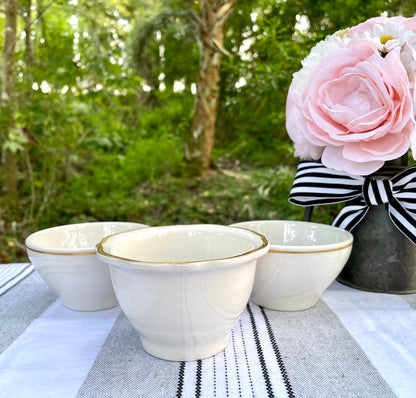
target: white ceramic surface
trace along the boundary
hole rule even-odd
[[[71,309],[81,311],[94,311],[113,307],[118,305],[111,282],[111,278],[108,270],[97,257],[95,247],[103,238],[111,234],[132,229],[148,227],[142,224],[125,222],[93,222],[58,226],[36,232],[27,237],[25,242],[29,259],[40,275],[62,300],[65,306]]]
[[[291,311],[307,309],[315,305],[324,291],[336,278],[347,261],[352,250],[353,236],[349,232],[332,226],[317,223],[298,221],[267,220],[263,221],[253,221],[237,223],[232,225],[256,231],[264,235],[270,243],[269,253],[258,261],[255,280],[251,297],[255,303],[266,308],[284,311]]]
[[[252,289],[257,259],[268,251],[268,243],[263,236],[244,229],[209,224],[155,227],[113,235],[104,239],[97,247],[98,257],[109,265],[114,289],[122,310],[139,334],[144,349],[154,356],[169,360],[186,361],[201,359],[218,353],[228,344],[231,330],[247,304]]]

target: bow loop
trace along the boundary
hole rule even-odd
[[[390,179],[379,179],[369,176],[365,178],[326,168],[322,163],[314,161],[303,161],[299,164],[289,197],[289,202],[301,206],[309,206],[347,202],[332,224],[350,231],[362,220],[371,206],[385,205],[391,220],[400,231],[416,245],[416,165],[408,168]]]

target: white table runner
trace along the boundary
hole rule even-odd
[[[364,292],[346,287],[335,282],[325,293],[316,307],[298,312],[281,312],[265,310],[250,302],[233,330],[230,343],[225,350],[215,356],[201,361],[183,362],[164,361],[147,354],[142,348],[137,334],[118,307],[109,310],[93,312],[76,312],[65,308],[29,264],[0,265],[0,397],[112,397],[335,397],[416,397],[416,295],[397,296]]]

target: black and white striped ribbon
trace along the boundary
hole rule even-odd
[[[416,165],[408,168],[389,179],[376,179],[372,177],[353,176],[346,173],[326,168],[322,163],[314,161],[301,161],[299,165],[289,197],[289,202],[300,206],[310,206],[346,202],[350,202],[341,211],[334,221],[333,225],[350,231],[362,220],[371,206],[384,204],[393,223],[406,237],[416,244]]]

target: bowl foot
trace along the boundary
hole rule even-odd
[[[202,342],[185,343],[176,345],[165,344],[164,342],[156,342],[141,337],[141,343],[146,352],[156,357],[167,360],[174,361],[193,361],[203,359],[217,354],[223,350],[228,345],[230,338],[230,333],[225,338],[208,343]]]

